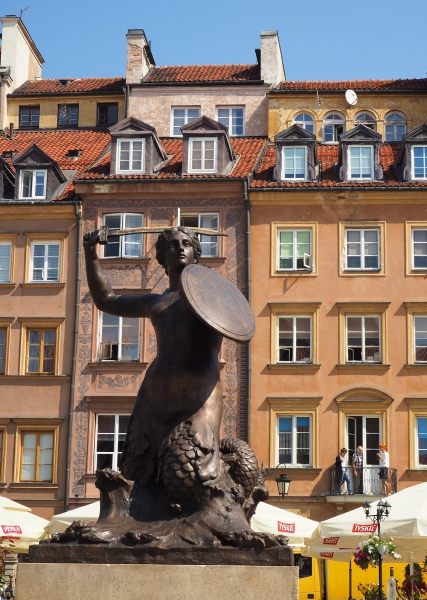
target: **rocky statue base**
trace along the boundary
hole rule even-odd
[[[18,563],[16,597],[20,599],[43,600],[78,600],[82,599],[99,600],[160,600],[216,600],[220,597],[224,600],[298,600],[298,567],[221,566],[129,565],[49,564],[32,564]]]

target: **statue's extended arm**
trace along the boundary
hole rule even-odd
[[[99,262],[95,247],[99,240],[99,231],[92,231],[84,236],[84,245],[86,264],[86,271],[89,288],[95,304],[98,309],[104,312],[118,316],[130,317],[137,318],[150,316],[149,308],[154,296],[150,294],[141,296],[121,295],[116,295],[113,290]]]

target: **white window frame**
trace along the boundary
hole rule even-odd
[[[422,180],[427,180],[427,145],[417,144],[411,146],[411,176],[413,180],[421,181]],[[424,167],[425,177],[417,177],[415,176],[414,153],[414,149],[419,147],[424,149],[424,162],[425,166]]]
[[[281,177],[282,181],[297,181],[302,182],[307,180],[307,146],[282,146],[282,162]],[[303,177],[296,177],[295,154],[293,159],[294,161],[294,176],[285,178],[285,152],[288,150],[301,150],[301,148],[304,152],[304,172]]]
[[[221,117],[221,119],[227,118],[228,122],[227,126],[230,137],[241,137],[245,135],[245,106],[216,106],[216,119],[219,123],[220,116],[219,118],[219,110],[228,110],[229,112],[228,117]],[[242,112],[243,125],[242,126],[242,133],[235,133],[233,130],[233,118],[232,111],[234,110],[241,110]]]
[[[419,429],[418,425],[419,419],[423,419],[427,421],[427,414],[419,414],[415,416],[415,430],[414,434],[415,440],[415,463],[417,468],[423,469],[427,469],[427,463],[425,464],[419,462]]]
[[[188,173],[215,173],[217,170],[217,158],[218,142],[217,138],[211,137],[199,137],[195,138],[189,138],[188,159]],[[214,142],[214,167],[211,169],[207,169],[203,167],[205,160],[205,142],[212,141]],[[202,147],[202,169],[195,169],[192,167],[193,151],[193,146],[194,142],[203,142]]]
[[[120,258],[127,258],[131,259],[142,258],[144,254],[144,236],[141,232],[141,255],[137,257],[138,256],[132,255],[128,255],[125,253],[126,249],[126,238],[129,236],[119,236],[119,256],[105,257],[105,250],[106,246],[104,246],[104,257],[113,260]],[[122,213],[107,213],[103,215],[103,223],[105,226],[107,217],[120,217],[120,225],[119,229],[124,229],[126,222],[126,216],[135,216],[142,217],[142,226],[144,226],[145,218],[144,213],[132,213],[124,212]]]
[[[418,313],[412,315],[413,332],[413,360],[414,364],[423,364],[427,363],[427,356],[426,356],[426,360],[417,360],[416,357],[417,342],[416,335],[417,334],[416,323],[417,318],[423,318],[427,319],[427,314],[418,314]],[[426,347],[426,353],[427,355],[427,345]],[[427,331],[426,333],[426,339],[427,337]]]
[[[374,157],[373,146],[361,145],[350,145],[348,148],[348,179],[354,181],[372,181],[374,177]],[[352,169],[351,154],[352,150],[359,149],[364,149],[369,147],[370,151],[370,173],[369,177],[352,177]],[[359,161],[360,159],[360,153],[359,155]]]
[[[140,361],[141,345],[141,319],[135,319],[138,324],[138,358],[130,360],[122,360],[122,349],[123,341],[122,337],[123,319],[124,317],[119,316],[118,331],[118,342],[117,359],[109,358],[102,358],[102,350],[101,345],[110,343],[108,342],[102,342],[103,318],[103,312],[99,310],[99,329],[98,352],[100,362],[125,363],[134,363]]]
[[[219,236],[204,236],[202,234],[198,234],[202,249],[201,258],[216,258],[220,256],[220,243]],[[201,212],[187,213],[183,212],[185,213],[181,213],[181,217],[185,219],[187,217],[197,217],[198,227],[202,227],[201,221],[203,217],[207,216],[212,217],[216,217],[218,224],[217,230],[220,231],[220,213],[214,212]],[[210,243],[212,246],[215,242],[217,245],[217,250],[216,254],[203,254],[203,243]],[[203,236],[204,237],[208,238],[206,240],[202,240]]]
[[[107,413],[96,413],[95,428],[94,456],[94,473],[97,469],[97,460],[98,454],[103,455],[110,455],[110,452],[97,452],[98,430],[98,416],[115,416],[114,439],[114,448],[112,453],[113,457],[112,464],[112,470],[117,471],[118,469],[118,452],[119,438],[119,421],[120,417],[129,417],[131,414],[124,414],[120,413],[115,414]]]
[[[60,281],[61,267],[61,245],[62,245],[60,241],[39,241],[35,240],[31,241],[30,248],[31,248],[30,253],[30,282],[45,283],[55,283]],[[34,247],[37,245],[43,245],[46,247],[45,251],[44,260],[44,265],[42,275],[42,279],[34,279]],[[58,273],[56,279],[47,279],[48,263],[48,250],[46,249],[50,246],[58,246],[58,268],[57,266]]]
[[[277,314],[276,325],[277,329],[276,334],[277,345],[276,350],[276,363],[285,365],[292,364],[313,364],[313,315],[309,314],[299,314],[295,315],[287,314]],[[310,354],[309,359],[306,359],[298,361],[296,359],[296,348],[297,350],[296,341],[297,336],[296,323],[297,319],[306,319],[308,318],[310,322]],[[280,361],[280,319],[292,319],[293,323],[292,332],[292,347],[293,361]]]
[[[174,126],[175,118],[175,110],[185,110],[184,120],[184,124],[182,126],[192,122],[198,118],[200,118],[201,110],[200,106],[172,106],[171,109],[171,129],[170,133],[171,137],[182,137],[182,132],[178,133],[180,134],[174,132],[175,124]],[[188,110],[198,110],[199,114],[198,117],[191,118],[189,121]]]
[[[345,271],[354,271],[358,272],[363,271],[372,271],[376,272],[381,270],[381,240],[380,229],[374,228],[345,228]],[[373,255],[365,255],[365,231],[377,231],[377,238],[378,252],[377,256],[378,260],[378,266],[374,268],[375,267],[365,267],[365,256],[375,256]],[[360,240],[361,252],[360,256],[361,260],[361,267],[352,267],[348,266],[348,260],[349,256],[348,251],[348,232],[360,232]],[[366,243],[372,243],[371,241]]]
[[[280,272],[293,271],[304,271],[311,270],[312,266],[312,258],[313,254],[312,241],[312,229],[304,229],[298,228],[294,229],[284,228],[278,228],[277,231],[276,256],[276,270]],[[293,263],[293,268],[280,268],[280,246],[281,248],[280,236],[280,232],[292,232],[293,236],[293,253],[292,257]],[[297,234],[301,232],[309,232],[310,242],[309,240],[310,250],[309,254],[304,253],[303,262],[303,267],[297,267],[298,254],[297,253],[298,249]]]
[[[145,138],[119,138],[117,141],[116,164],[116,172],[125,174],[134,173],[145,173]],[[121,145],[125,142],[126,143],[130,143],[129,166],[129,170],[121,169],[120,164]],[[137,169],[135,170],[131,168],[133,160],[133,143],[138,142],[142,143],[141,160],[141,169]]]
[[[11,282],[12,260],[12,256],[13,246],[12,242],[6,241],[0,241],[0,248],[5,247],[9,247],[9,252],[8,269],[1,269],[0,272],[0,284],[9,283]],[[7,272],[7,277],[4,279],[2,279],[2,274],[4,273]]]
[[[397,142],[401,141],[403,137],[406,133],[407,124],[406,119],[403,115],[398,112],[392,112],[385,116],[384,125],[384,138],[386,142]],[[396,128],[399,126],[404,128],[405,131],[399,140],[399,135]],[[387,137],[387,128],[393,128],[393,135],[392,139]],[[395,119],[391,120],[390,118],[393,114],[400,117],[400,120]]]
[[[46,199],[47,177],[47,170],[43,169],[22,169],[19,174],[20,185],[19,188],[19,199],[25,200],[36,199]],[[23,179],[24,173],[31,173],[31,195],[23,197]],[[36,183],[36,178],[37,174],[43,174],[44,181],[43,188],[43,195],[35,195]]]
[[[382,316],[379,314],[349,314],[345,315],[345,355],[346,363],[357,364],[383,364],[382,333]],[[349,337],[348,320],[350,318],[362,318],[362,329],[361,333],[362,341],[362,361],[354,360],[349,360],[349,345],[348,341]],[[367,318],[377,318],[379,323],[378,336],[379,360],[366,360],[366,338],[365,319]]]
[[[302,112],[297,114],[294,118],[293,123],[299,125],[301,128],[314,134],[315,132],[315,123],[314,119],[310,114],[305,112]],[[309,131],[309,129],[307,129],[307,125],[312,127],[313,131]],[[308,117],[308,119],[304,119],[299,120],[300,117]]]
[[[276,464],[279,464],[280,449],[279,438],[279,422],[280,418],[292,418],[292,445],[291,449],[292,455],[292,463],[286,463],[286,466],[308,468],[312,467],[313,462],[313,420],[311,414],[282,414],[278,413],[276,421]],[[297,418],[309,418],[309,463],[307,464],[299,463],[297,460],[298,456],[297,449]]]
[[[411,254],[412,266],[412,270],[423,271],[427,270],[427,265],[423,267],[419,267],[415,266],[415,243],[420,244],[425,243],[427,247],[427,241],[425,242],[415,242],[414,237],[414,233],[417,231],[426,231],[427,233],[427,228],[423,228],[413,227],[411,229]],[[426,256],[427,259],[427,253],[425,256]]]
[[[342,133],[346,132],[346,123],[345,119],[341,114],[336,112],[328,113],[323,119],[322,128],[322,139],[324,144],[338,144],[339,140],[337,135],[342,135],[337,133],[337,127],[342,127],[343,129]],[[326,136],[325,129],[328,126],[334,126],[333,135],[334,140],[326,140],[325,137]],[[327,119],[332,116],[336,117],[333,119]]]

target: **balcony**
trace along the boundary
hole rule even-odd
[[[378,467],[364,467],[362,477],[362,488],[356,494],[353,470],[350,466],[344,469],[349,476],[352,488],[355,496],[365,495],[370,496],[385,497],[382,481],[379,477],[380,468]],[[339,496],[339,485],[337,469],[335,467],[330,469],[330,496]],[[397,469],[389,468],[387,482],[390,493],[393,494],[397,492]],[[345,484],[344,482],[342,491],[346,494]]]

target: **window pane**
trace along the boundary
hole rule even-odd
[[[142,242],[143,240],[142,233],[129,234],[131,235],[124,236],[124,252],[125,256],[134,257],[142,257]],[[143,226],[143,215],[139,215],[125,214],[125,228],[137,228]]]
[[[6,283],[10,282],[10,266],[11,252],[12,244],[7,242],[5,243],[0,243],[0,283]]]
[[[297,464],[310,464],[310,421],[309,417],[297,417],[297,453],[296,460]]]
[[[108,237],[108,244],[104,246],[104,257],[120,257],[120,252],[121,242],[119,236]],[[105,215],[104,220],[104,224],[108,226],[109,229],[120,229],[122,226],[122,215]]]
[[[427,268],[427,230],[414,229],[412,233],[413,233],[413,264],[414,268]]]
[[[27,172],[23,171],[25,172],[21,172],[22,182],[22,198],[31,198],[32,196],[32,174],[31,172]]]
[[[142,141],[132,141],[132,171],[141,171],[143,164],[143,147],[144,145]]]
[[[200,141],[193,141],[192,144],[192,155],[191,166],[193,170],[201,170],[202,168],[202,142]]]
[[[0,374],[4,374],[5,370],[5,365],[6,335],[6,330],[0,330]]]
[[[418,448],[418,464],[423,466],[427,466],[427,418],[423,417],[419,417],[417,420],[417,438]]]
[[[59,281],[59,244],[49,244],[47,248],[48,249],[47,256],[47,276],[44,278],[48,281]]]
[[[293,331],[294,319],[291,317],[279,317],[279,362],[292,362],[294,357],[293,352],[293,345],[294,335]]]
[[[296,362],[310,362],[311,358],[311,322],[310,318],[306,317],[297,317],[296,320]]]
[[[414,316],[415,354],[415,362],[427,362],[427,316]]]
[[[292,417],[279,417],[279,438],[278,442],[279,448],[279,463],[292,463]]]
[[[414,178],[427,178],[427,147],[413,147],[414,167]]]
[[[119,159],[120,171],[130,171],[130,146],[131,146],[129,141],[121,141],[119,151]]]
[[[43,172],[36,172],[35,175],[35,197],[42,198],[46,197],[45,196],[45,175],[47,175]]]
[[[47,247],[45,244],[33,244],[32,248],[33,256],[32,281],[43,281],[44,279],[45,255]]]

